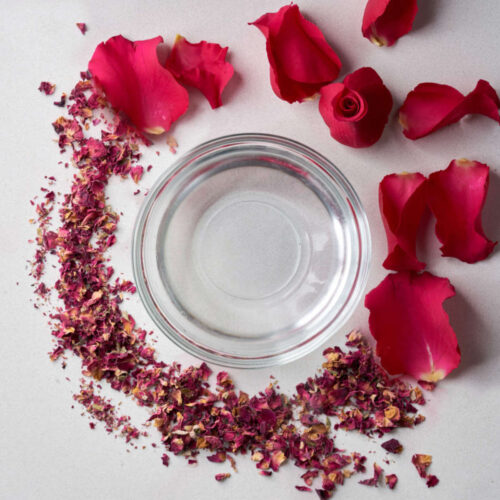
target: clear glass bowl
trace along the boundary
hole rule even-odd
[[[327,159],[305,146],[289,139],[265,134],[238,134],[219,138],[200,145],[181,158],[154,185],[139,213],[134,232],[133,263],[136,285],[146,309],[160,329],[174,342],[186,351],[204,360],[226,366],[254,368],[289,362],[310,352],[338,330],[350,316],[362,295],[366,282],[371,252],[370,235],[366,216],[357,195],[342,173]]]

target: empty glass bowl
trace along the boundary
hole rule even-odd
[[[371,251],[370,235],[366,216],[356,193],[341,172],[327,159],[305,146],[286,138],[261,134],[242,134],[223,137],[202,144],[184,156],[155,183],[139,213],[134,232],[133,262],[136,285],[146,309],[160,329],[174,342],[186,351],[202,359],[221,365],[254,368],[289,362],[311,351],[341,327],[351,314],[363,292],[367,276]]]

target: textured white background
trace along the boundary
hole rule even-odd
[[[395,104],[389,125],[378,145],[364,150],[351,150],[333,141],[318,112],[317,101],[291,105],[277,99],[270,89],[264,39],[257,29],[246,25],[265,12],[277,10],[284,0],[252,1],[217,0],[149,1],[2,1],[1,31],[1,108],[0,313],[0,499],[77,499],[194,498],[240,499],[307,498],[293,488],[301,472],[290,464],[270,479],[258,475],[248,457],[238,459],[240,472],[221,485],[212,479],[215,473],[228,471],[228,466],[202,461],[197,468],[189,468],[183,459],[172,459],[169,469],[161,465],[159,448],[126,452],[124,441],[107,436],[103,429],[89,430],[87,418],[70,408],[79,373],[79,361],[71,359],[65,372],[49,361],[50,334],[44,318],[33,308],[26,262],[34,250],[27,242],[35,233],[27,221],[34,213],[28,201],[38,192],[44,175],[56,175],[60,191],[67,190],[70,173],[56,164],[60,159],[50,123],[60,111],[36,90],[41,80],[57,82],[57,94],[71,88],[99,42],[119,33],[134,40],[163,35],[170,43],[178,32],[192,41],[206,39],[230,46],[232,62],[237,73],[224,95],[225,106],[213,112],[202,97],[192,92],[190,109],[172,130],[180,145],[179,155],[206,139],[235,132],[266,132],[288,136],[313,147],[334,161],[350,179],[365,205],[372,229],[374,252],[368,290],[386,276],[381,264],[387,250],[377,206],[377,184],[386,173],[407,170],[427,173],[446,167],[452,158],[466,157],[489,163],[492,168],[491,187],[485,209],[484,226],[491,238],[500,238],[500,127],[490,120],[476,116],[414,143],[403,137],[394,114],[409,90],[422,81],[449,83],[464,92],[472,90],[480,77],[488,80],[500,91],[500,2],[496,0],[422,0],[413,32],[388,49],[377,48],[361,37],[360,28],[365,0],[299,1],[305,15],[318,24],[344,63],[341,76],[366,64],[376,68],[393,94]],[[387,470],[400,475],[396,491],[364,487],[351,479],[335,498],[498,499],[500,379],[499,287],[500,281],[500,251],[476,266],[441,257],[429,223],[423,247],[430,272],[450,278],[458,293],[446,306],[463,352],[462,365],[430,396],[424,426],[398,433],[406,451]],[[113,253],[114,265],[131,278],[129,235],[142,196],[131,196],[135,186],[130,182],[113,181],[110,192],[113,207],[125,211]],[[321,350],[288,366],[254,372],[232,371],[239,386],[250,393],[266,386],[272,372],[288,392],[321,364]],[[164,137],[159,137],[150,154],[155,169],[145,176],[141,189],[148,186],[177,159],[167,151]],[[432,470],[442,480],[437,488],[427,489],[409,461],[414,452],[433,454]],[[379,461],[383,456],[377,443],[359,435],[341,433],[337,446],[364,451],[376,450]],[[158,345],[162,359],[195,362],[161,336]],[[153,328],[135,296],[126,306],[145,327]],[[366,328],[368,314],[361,304],[345,329],[356,327]],[[141,422],[147,414],[129,402],[127,407]],[[83,37],[74,25],[81,21],[88,23],[89,32]],[[343,343],[341,334],[329,343]]]

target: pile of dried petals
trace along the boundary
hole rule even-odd
[[[144,170],[140,163],[140,136],[117,117],[110,125],[101,113],[109,105],[92,83],[86,72],[69,95],[66,116],[61,116],[53,123],[61,153],[68,152],[76,172],[70,190],[59,202],[59,225],[53,229],[52,213],[56,205],[55,194],[50,188],[55,179],[51,177],[42,202],[36,204],[38,229],[37,246],[32,273],[37,284],[35,293],[46,299],[52,287],[62,303],[53,309],[50,315],[56,345],[51,354],[53,361],[63,358],[69,351],[81,359],[83,374],[126,394],[150,411],[149,419],[160,432],[167,451],[185,456],[192,464],[202,449],[209,452],[208,461],[229,463],[236,470],[233,454],[248,452],[262,475],[269,476],[289,459],[302,469],[305,486],[296,486],[299,491],[310,491],[315,479],[321,483],[316,489],[320,498],[329,498],[333,490],[352,474],[364,472],[366,457],[337,449],[332,436],[329,417],[335,417],[334,429],[357,430],[364,434],[381,436],[397,427],[410,427],[423,421],[415,406],[425,403],[420,389],[411,387],[399,379],[389,377],[377,362],[372,351],[358,333],[349,334],[346,353],[338,347],[326,350],[322,373],[297,386],[297,393],[290,398],[278,392],[274,383],[254,397],[236,389],[227,372],[218,373],[215,389],[209,386],[210,369],[205,363],[183,369],[176,363],[168,365],[158,360],[147,335],[121,307],[124,293],[135,293],[135,287],[130,281],[113,278],[114,271],[106,255],[107,249],[115,243],[119,218],[106,201],[106,186],[112,175],[139,180]],[[143,434],[125,417],[117,416],[113,403],[101,397],[91,382],[85,382],[76,398],[96,420],[103,421],[109,430],[119,430],[129,441]],[[59,278],[51,288],[43,282],[44,267],[50,254],[58,258]],[[375,485],[382,471],[376,468],[377,480],[363,480],[363,484]],[[396,480],[394,475],[387,475],[386,482],[392,488]],[[218,481],[228,479],[229,472],[215,476]],[[163,455],[162,462],[168,466],[170,457]],[[97,134],[89,135],[96,128]]]

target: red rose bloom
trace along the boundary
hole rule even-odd
[[[133,42],[119,35],[111,38],[107,41],[98,45],[89,63],[89,69],[96,84],[103,89],[108,100],[115,109],[124,113],[138,129],[150,133],[161,133],[169,129],[172,123],[184,113],[188,106],[188,95],[186,90],[179,84],[168,70],[160,65],[156,51],[158,44],[164,42],[162,37]]]
[[[334,83],[322,88],[319,109],[325,123],[329,126],[331,135],[336,140],[345,145],[358,148],[372,145],[380,138],[387,122],[392,105],[392,96],[380,77],[372,68],[364,67],[347,76],[342,83]]]
[[[363,17],[362,30],[363,36],[376,45],[381,46],[391,46],[402,36],[406,34],[412,29],[412,25],[418,9],[416,0],[368,0]]]
[[[266,38],[266,48],[270,66],[270,75],[272,88],[278,97],[288,102],[302,101],[315,94],[325,85],[337,78],[341,67],[341,63],[337,55],[326,41],[323,34],[316,25],[304,19],[297,5],[283,6],[277,13],[267,13],[251,24],[259,28]]]

